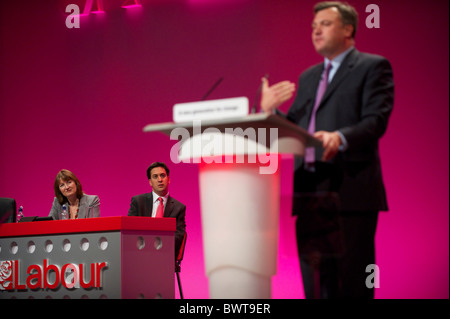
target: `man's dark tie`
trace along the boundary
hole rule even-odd
[[[327,87],[328,83],[328,79],[330,70],[332,65],[330,61],[322,73],[321,80],[318,86],[315,103],[312,112],[308,128],[308,132],[312,135],[315,131],[316,119],[316,113]],[[315,160],[315,147],[308,147],[305,151],[305,163],[309,164],[313,164]]]

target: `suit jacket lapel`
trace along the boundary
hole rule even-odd
[[[143,214],[143,216],[147,216],[150,217],[152,216],[153,202],[153,197],[152,193],[148,193],[148,196],[146,196],[146,201],[145,206],[149,208],[145,210]]]
[[[144,212],[145,216],[149,216],[150,217],[152,216],[153,204],[153,193],[149,193],[147,197],[146,198],[146,205],[149,209]],[[174,207],[173,199],[169,195],[166,202],[164,212],[164,217],[169,217]]]
[[[88,197],[84,195],[83,195],[80,200],[79,210],[78,215],[79,217],[77,218],[85,218],[86,216],[86,209],[88,206]]]
[[[171,199],[170,194],[167,199],[166,208],[165,206],[164,213],[164,217],[169,217],[171,215],[171,211],[172,211],[174,207],[172,197]]]
[[[338,70],[329,84],[320,103],[319,108],[321,107],[340,84],[349,74],[355,63],[358,51],[354,49],[349,52],[340,66]]]

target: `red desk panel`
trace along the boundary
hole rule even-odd
[[[97,232],[106,231],[133,230],[176,231],[176,218],[155,218],[143,217],[121,216],[116,217],[104,217],[84,219],[28,222],[11,224],[0,224],[0,237],[5,237],[26,236],[75,233]]]

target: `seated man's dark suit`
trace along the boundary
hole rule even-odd
[[[186,206],[169,195],[164,211],[164,217],[176,218],[175,246],[175,257],[177,256],[180,249],[185,232],[185,216]],[[132,197],[128,214],[128,216],[140,216],[151,217],[152,213],[153,201],[153,193],[145,193]]]

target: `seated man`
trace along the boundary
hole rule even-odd
[[[152,192],[142,194],[132,197],[128,216],[163,217],[167,217],[176,218],[175,249],[175,257],[177,256],[180,249],[185,232],[185,216],[186,206],[169,195],[169,185],[170,183],[169,170],[165,163],[159,162],[154,162],[147,168],[147,177],[152,188]]]

